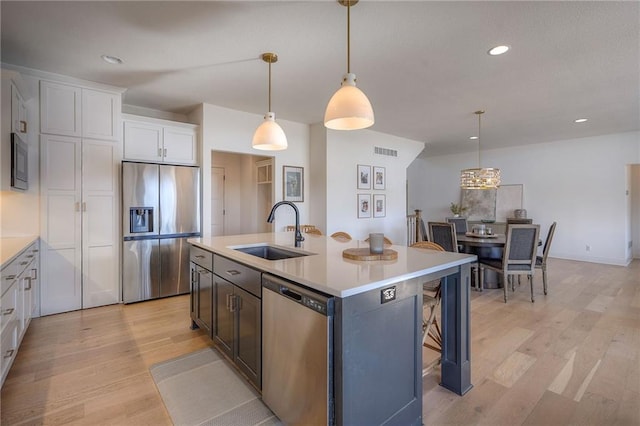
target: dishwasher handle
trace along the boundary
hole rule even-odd
[[[301,303],[303,299],[302,295],[294,291],[289,288],[282,286],[280,286],[280,292],[282,295],[299,303]]]

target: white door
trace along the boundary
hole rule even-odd
[[[83,276],[82,307],[87,308],[118,303],[119,299],[119,242],[117,227],[119,216],[117,199],[118,195],[115,165],[117,161],[116,145],[107,141],[83,140],[82,157],[82,242]]]
[[[41,286],[41,314],[46,315],[80,309],[82,308],[81,249],[81,142],[78,138],[60,136],[43,136],[41,142],[41,203],[43,212],[41,224],[42,243],[41,248],[42,261]]]
[[[211,167],[211,209],[212,213],[211,218],[211,236],[217,236],[224,235],[224,216],[225,212],[224,201],[224,192],[225,172],[224,168],[218,167]]]

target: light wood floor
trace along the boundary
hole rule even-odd
[[[536,303],[530,303],[528,285],[523,282],[505,305],[501,289],[472,292],[472,390],[460,397],[438,386],[438,369],[424,377],[424,424],[550,425],[640,425],[640,260],[628,268],[550,259],[548,297],[543,295],[540,271],[535,278]],[[1,424],[163,425],[172,424],[148,371],[150,365],[208,346],[210,341],[201,332],[189,330],[188,296],[182,296],[130,305],[118,305],[33,319],[1,393]]]

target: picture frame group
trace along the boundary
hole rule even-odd
[[[386,187],[386,174],[385,167],[365,165],[357,165],[357,189],[362,189],[366,190],[370,189],[379,190],[384,190]]]
[[[386,190],[386,167],[357,164],[357,190]],[[378,218],[386,216],[386,196],[383,194],[357,193],[357,218]]]

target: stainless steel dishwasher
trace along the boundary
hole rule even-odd
[[[333,402],[333,312],[334,298],[314,292],[288,281],[263,273],[262,312],[262,398],[272,411],[287,425],[329,425],[334,423]]]

